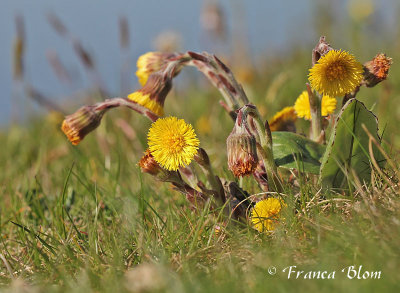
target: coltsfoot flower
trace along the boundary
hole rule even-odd
[[[331,50],[321,57],[318,61],[309,71],[309,80],[312,88],[322,94],[334,97],[341,96],[354,91],[360,84],[363,79],[363,68],[361,64],[357,62],[354,56],[345,51],[339,50]]]
[[[199,134],[203,134],[205,135],[210,134],[212,130],[212,126],[210,120],[210,118],[206,115],[202,115],[197,121],[195,126]]]
[[[163,108],[165,100],[172,86],[172,80],[166,75],[157,72],[157,73],[152,74],[146,84],[139,90],[135,92],[128,95],[127,98],[145,107],[154,113],[159,116],[164,116],[164,108]]]
[[[165,118],[160,118],[152,124],[148,133],[148,143],[151,154],[158,163],[165,169],[174,171],[179,169],[179,167],[189,165],[196,154],[200,143],[191,125],[186,123],[183,119],[179,119],[175,117],[167,117]]]
[[[137,67],[136,76],[138,77],[139,83],[143,86],[145,85],[150,75],[155,72],[160,70],[166,64],[168,59],[177,56],[173,53],[153,52],[147,52],[139,57],[137,61]]]
[[[295,103],[294,108],[299,118],[303,118],[307,120],[311,120],[311,114],[310,107],[309,96],[307,91],[303,91],[297,99]],[[321,105],[321,115],[323,116],[327,116],[335,111],[337,103],[337,99],[326,95],[325,94],[322,98]]]
[[[296,129],[294,124],[297,119],[296,111],[295,111],[294,107],[290,106],[292,107],[286,107],[274,115],[272,119],[270,120],[269,125],[271,131],[291,131],[295,133]]]
[[[260,201],[256,203],[256,204],[252,210],[251,215],[251,219],[254,228],[261,232],[269,231],[273,231],[279,219],[282,208],[286,205],[281,200],[274,198],[269,198]]]
[[[84,106],[79,109],[74,113],[65,117],[64,121],[62,123],[61,128],[64,133],[67,137],[70,142],[74,145],[78,145],[83,138],[89,133],[99,126],[103,115],[104,111],[99,110],[95,110],[92,106]]]

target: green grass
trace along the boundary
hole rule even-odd
[[[140,172],[137,163],[146,147],[146,133],[150,122],[133,112],[114,110],[107,115],[100,127],[76,147],[71,146],[59,129],[59,121],[55,115],[34,119],[26,126],[11,126],[0,133],[2,148],[0,155],[0,287],[5,292],[256,292],[320,291],[343,292],[398,292],[400,288],[399,270],[400,266],[400,200],[396,172],[388,166],[386,171],[393,180],[388,184],[377,177],[370,186],[359,186],[352,195],[323,194],[310,178],[301,178],[296,186],[285,182],[285,200],[287,204],[281,224],[273,234],[260,234],[245,223],[237,223],[206,206],[192,211],[183,195],[174,190],[167,184],[154,181],[151,176]],[[234,180],[226,165],[225,141],[233,124],[216,102],[217,92],[194,88],[168,97],[166,112],[178,115],[196,126],[196,119],[209,112],[213,133],[199,133],[201,144],[209,153],[214,169],[219,176]],[[264,116],[269,117],[282,106],[292,104],[300,91],[296,85],[305,82],[298,79],[288,80],[289,86],[278,90],[275,96],[280,103],[263,101],[276,73],[272,71],[255,81],[253,101],[267,109]],[[397,113],[394,100],[397,92],[396,79],[363,94],[362,99],[370,107],[390,89],[393,97],[378,105],[380,109],[393,109],[383,120],[392,122],[387,124],[387,138],[393,146],[390,155],[394,155],[400,137],[396,132]],[[350,280],[340,270],[353,265],[367,271],[381,271],[380,279]],[[309,271],[336,271],[334,280],[304,280],[304,274]],[[298,279],[281,271],[289,265],[306,272]],[[260,192],[252,180],[246,179],[243,184],[251,194]],[[302,64],[294,66],[293,72],[305,71]],[[276,267],[276,274],[272,275],[267,271],[272,267]],[[216,232],[216,225],[222,227],[222,231]],[[121,127],[122,119],[128,123]]]

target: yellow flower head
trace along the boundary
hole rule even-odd
[[[137,66],[138,70],[135,72],[138,78],[139,82],[143,87],[145,85],[150,75],[155,72],[160,70],[166,63],[167,59],[175,56],[175,54],[159,52],[147,52],[139,57],[137,61]]]
[[[345,51],[337,50],[331,50],[320,58],[316,64],[309,70],[309,80],[312,88],[321,93],[327,95],[334,97],[338,96],[342,96],[355,90],[360,84],[363,79],[363,68],[361,64],[357,62],[354,56]]]
[[[154,113],[159,116],[164,116],[164,110],[163,108],[165,100],[172,86],[172,81],[170,77],[158,72],[151,75],[147,83],[139,90],[128,95],[127,98],[132,101],[137,103],[148,109]]]
[[[178,119],[175,117],[167,117],[165,118],[160,118],[152,124],[148,134],[148,143],[150,151],[155,160],[164,168],[168,170],[177,170],[182,166],[188,165],[196,154],[200,143],[191,125],[186,123],[183,119]]]
[[[359,21],[363,21],[374,13],[374,8],[375,10],[374,4],[372,0],[350,0],[348,3],[348,10],[349,14],[354,20]]]
[[[206,135],[207,134],[211,133],[212,128],[211,124],[210,119],[208,116],[204,115],[197,120],[196,125],[195,125],[198,132],[198,133]]]
[[[282,207],[285,205],[281,200],[274,198],[269,198],[260,201],[255,205],[251,213],[251,220],[255,229],[256,229],[260,232],[269,231],[273,231],[277,222],[279,218]]]
[[[311,113],[310,109],[309,96],[307,91],[303,91],[297,99],[295,103],[294,108],[299,118],[303,118],[307,120],[311,120]],[[326,95],[325,94],[322,98],[321,107],[321,114],[322,116],[326,116],[334,112],[336,108],[337,103],[336,99]]]
[[[81,141],[84,138],[79,135],[79,132],[74,129],[64,120],[62,123],[61,129],[67,137],[70,142],[74,145],[78,145]]]
[[[136,91],[128,95],[127,98],[143,106],[159,116],[163,116],[164,115],[164,111],[163,106],[154,99],[151,99],[151,97],[149,93],[146,94],[140,91]]]
[[[290,126],[294,124],[294,123],[297,119],[296,111],[295,111],[294,107],[286,107],[280,111],[273,116],[269,123],[270,129],[272,131],[287,131]]]

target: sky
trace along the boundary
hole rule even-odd
[[[207,37],[201,26],[200,17],[204,2],[200,0],[149,0],[143,1],[129,0],[3,0],[0,12],[0,86],[2,90],[0,96],[0,125],[8,124],[13,114],[25,101],[20,89],[12,80],[12,49],[15,36],[15,15],[20,14],[24,19],[27,45],[25,59],[26,81],[55,101],[64,101],[70,99],[73,94],[90,87],[91,83],[73,50],[71,44],[54,31],[47,19],[49,12],[57,15],[72,34],[81,41],[84,47],[93,55],[102,80],[111,94],[118,95],[120,90],[120,68],[127,60],[121,53],[119,42],[119,32],[118,21],[121,16],[125,16],[128,20],[130,36],[129,63],[129,72],[132,72],[132,85],[134,86],[135,59],[140,55],[155,48],[154,41],[155,37],[166,31],[173,31],[181,35],[181,50],[201,51],[213,49],[213,45]],[[317,37],[312,29],[312,5],[317,0],[292,0],[280,1],[258,0],[219,0],[220,4],[224,10],[227,26],[230,31],[240,23],[244,23],[245,34],[252,54],[278,50],[290,42],[308,43]],[[74,82],[71,86],[59,81],[51,67],[46,56],[52,52],[56,52],[61,61],[72,74]],[[221,44],[222,48],[229,50],[228,44]],[[397,0],[380,0],[386,3]],[[342,3],[348,0],[334,0]]]

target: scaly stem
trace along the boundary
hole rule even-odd
[[[204,52],[200,54],[188,51],[186,54],[182,55],[182,58],[185,58],[185,62],[182,62],[182,65],[189,65],[195,67],[206,76],[213,85],[220,91],[231,111],[234,111],[238,109],[242,106],[249,103],[249,101],[242,87],[236,80],[233,74],[225,64],[215,56]],[[186,61],[189,55],[192,60]]]
[[[254,105],[248,104],[243,107],[242,110],[244,115],[247,114],[253,118],[260,145],[258,147],[258,151],[260,154],[264,164],[266,171],[268,179],[269,186],[272,191],[280,192],[284,191],[277,171],[277,167],[274,160],[273,155],[272,142],[272,138],[268,123],[264,124],[257,109]]]
[[[201,168],[203,172],[206,176],[209,183],[213,191],[214,190],[217,194],[217,199],[220,203],[222,205],[224,204],[226,200],[224,191],[223,186],[218,176],[215,175],[212,169],[210,161],[208,156],[204,149],[200,148],[198,151],[198,153],[194,158]]]

